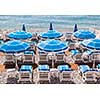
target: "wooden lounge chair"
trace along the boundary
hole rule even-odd
[[[80,53],[75,55],[74,54],[73,58],[76,64],[77,63],[82,63],[83,61],[82,57],[83,53]]]
[[[6,58],[5,62],[8,63],[14,63],[15,62],[13,54],[5,54],[5,58]]]
[[[97,81],[97,77],[98,71],[90,68],[88,65],[80,65],[79,68],[80,72],[85,83],[96,83]]]
[[[94,61],[95,59],[95,62],[99,63],[100,61],[100,53],[93,53],[91,56],[91,60]]]
[[[93,71],[88,71],[84,73],[83,76],[84,79],[86,83],[96,83],[97,81],[97,72]]]
[[[32,73],[31,73],[28,71],[20,71],[19,74],[19,78],[18,83],[22,83],[20,82],[24,83],[31,82],[32,84]]]
[[[31,82],[32,84],[32,77],[33,69],[31,65],[22,65],[19,72],[19,78],[18,82],[26,82],[24,83],[28,82]]]
[[[35,63],[35,56],[31,54],[24,54],[23,60],[23,64],[24,63],[30,64]]]
[[[69,50],[71,50],[76,49],[75,44],[76,43],[70,43],[69,46]]]
[[[58,64],[62,64],[66,63],[66,58],[64,54],[56,54],[56,56],[55,63]]]
[[[47,54],[39,54],[39,59],[38,60],[39,64],[48,64],[49,62],[48,63],[48,58]]]
[[[60,73],[60,83],[66,83],[73,82],[73,79],[72,74],[73,70],[67,65],[60,65],[59,64],[58,69]]]
[[[49,69],[45,69],[44,71],[44,69],[40,70],[37,68],[37,83],[44,84],[45,83],[49,83],[50,81],[50,76]],[[42,66],[47,66],[50,67],[48,65],[39,65]]]

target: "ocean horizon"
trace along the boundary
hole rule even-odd
[[[73,28],[74,26],[74,24],[78,24],[78,27],[81,28],[91,28],[100,29],[100,22],[99,24],[100,19],[100,15],[0,15],[0,29],[3,30],[8,29],[6,30],[13,29],[11,30],[15,29],[20,30],[23,23],[24,25],[25,23],[27,30],[34,29],[48,29],[50,21],[51,22],[52,22],[55,29],[65,29],[67,30],[69,28]]]

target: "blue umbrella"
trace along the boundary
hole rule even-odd
[[[0,51],[7,53],[16,53],[24,51],[30,48],[30,45],[24,42],[22,42],[19,40],[12,40],[14,41],[9,41],[5,43],[0,46]]]
[[[100,50],[100,39],[90,39],[88,40],[84,40],[81,44],[86,47],[91,49]]]
[[[51,39],[58,38],[62,36],[63,36],[63,34],[59,32],[58,32],[55,30],[53,30],[52,23],[50,23],[50,27],[48,31],[48,32],[41,33],[39,36],[42,38],[46,38]]]
[[[76,23],[74,27],[74,32],[78,31],[78,28]]]
[[[82,30],[74,32],[74,34],[73,34],[76,38],[83,39],[92,39],[96,37],[97,36],[93,33],[89,31],[85,30]]]
[[[24,25],[23,23],[22,30],[22,31],[26,31],[25,23]]]
[[[7,35],[9,38],[20,39],[27,39],[32,37],[33,36],[32,33],[23,31],[15,31],[17,32],[12,32]]]
[[[55,40],[53,39],[51,40],[41,41],[37,46],[39,49],[47,52],[57,52],[62,51],[68,48],[68,45],[66,43],[59,40]]]
[[[50,69],[48,65],[39,65],[38,68],[38,70],[43,71],[49,71]]]

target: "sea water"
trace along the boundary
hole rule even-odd
[[[49,23],[52,22],[55,28],[58,29],[62,29],[73,28],[74,26],[74,24],[78,24],[78,27],[81,28],[91,28],[100,29],[100,15],[0,15],[0,29],[20,29],[22,25],[22,24],[26,24],[27,29],[34,29],[38,28],[45,29],[49,27]]]

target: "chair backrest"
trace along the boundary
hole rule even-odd
[[[56,54],[56,61],[64,61],[65,55],[63,54]]]
[[[25,54],[23,58],[23,62],[31,62],[29,61],[34,62],[35,62],[35,56],[31,54]]]
[[[100,53],[93,53],[91,56],[92,61],[93,60],[100,61]]]
[[[20,71],[19,73],[19,77],[22,78],[30,78],[31,73],[28,71]]]
[[[5,55],[6,59],[6,62],[14,62],[14,58],[13,54],[7,54]]]
[[[75,61],[82,61],[82,53],[80,53],[73,56],[73,57]]]
[[[47,54],[40,54],[39,57],[39,61],[47,61],[48,59]]]

